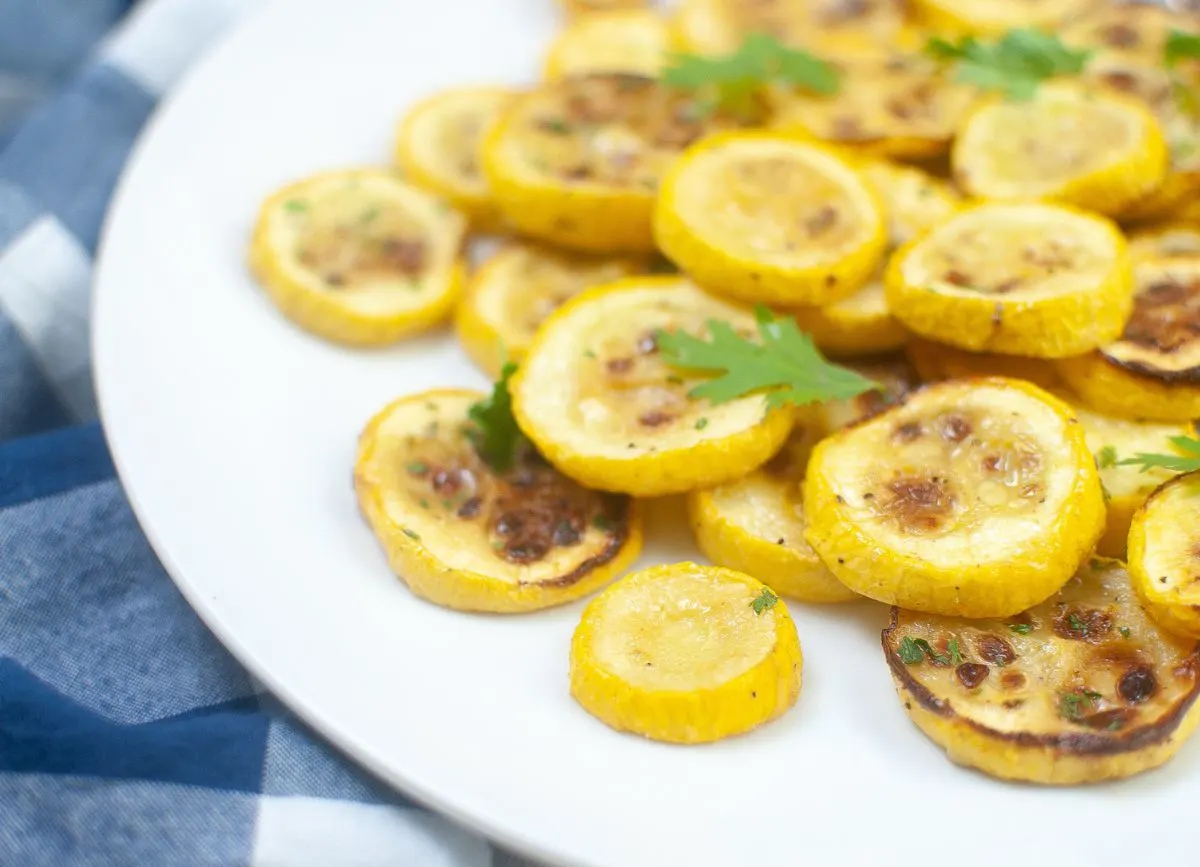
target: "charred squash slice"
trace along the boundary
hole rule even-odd
[[[969,114],[958,133],[952,156],[954,176],[960,187],[973,196],[994,200],[1052,199],[1114,216],[1160,187],[1166,177],[1168,151],[1159,122],[1141,101],[1113,91],[1072,82],[1044,83],[1029,101],[989,98]]]
[[[1134,517],[1129,538],[1129,566],[1136,590],[1152,616],[1169,632],[1195,639],[1200,637],[1200,533],[1196,519],[1200,511],[1200,473],[1193,472],[1178,477],[1166,483],[1153,493]]]
[[[1059,359],[1087,352],[1119,336],[1132,308],[1132,277],[1126,242],[1116,226],[1097,215],[1053,205],[988,203],[968,209],[897,252],[890,262],[886,278],[887,298],[892,314],[918,335],[967,350]]]
[[[858,598],[836,579],[804,539],[805,520],[800,493],[809,454],[818,436],[816,424],[800,422],[780,453],[763,468],[739,479],[711,488],[687,494],[688,515],[698,547],[713,563],[752,575],[777,593],[811,603],[834,603]]]
[[[458,338],[469,356],[490,378],[497,379],[505,361],[519,362],[526,354],[536,331],[548,316],[566,301],[590,287],[608,283],[633,274],[645,267],[635,259],[582,257],[538,246],[513,242],[499,250],[473,275],[463,299],[456,310],[455,323]]]
[[[792,416],[787,410],[768,411],[766,398],[757,394],[714,406],[687,395],[699,381],[666,366],[659,358],[656,336],[660,330],[706,333],[708,320],[727,320],[735,330],[756,333],[753,315],[710,296],[678,277],[636,277],[590,290],[564,304],[540,329],[510,387],[517,424],[554,466],[589,487],[648,497],[712,486],[742,476],[768,461],[779,449],[791,430]]]
[[[535,610],[574,600],[597,589],[629,566],[641,551],[641,522],[630,498],[585,490],[549,467],[528,449],[508,472],[497,473],[479,458],[469,438],[468,408],[483,395],[463,390],[437,390],[403,398],[384,409],[367,425],[360,440],[354,479],[360,508],[386,552],[391,567],[416,595],[446,607],[469,611],[516,612]]]
[[[585,252],[649,252],[655,249],[651,226],[654,201],[662,174],[686,147],[712,131],[738,125],[733,118],[706,112],[698,99],[662,85],[651,78],[623,73],[597,73],[552,82],[516,98],[489,133],[483,148],[483,167],[505,221],[523,235]]]
[[[912,394],[904,403],[821,441],[812,454],[805,489],[806,538],[837,578],[859,594],[914,610],[969,617],[1008,616],[1046,599],[1067,581],[1093,547],[1104,526],[1104,504],[1095,465],[1081,427],[1065,404],[1027,382],[996,379],[935,384]]]
[[[439,93],[421,102],[406,114],[399,126],[395,149],[395,159],[404,176],[412,182],[445,199],[469,217],[475,227],[484,230],[495,229],[498,225],[498,212],[489,186],[480,168],[480,149],[485,134],[511,98],[511,93],[501,88],[460,88]]]
[[[886,241],[883,213],[877,200],[849,163],[826,149],[764,133],[732,133],[714,137],[687,152],[667,173],[655,212],[655,236],[663,253],[705,289],[737,299],[788,306],[828,304],[848,296],[863,285],[879,263]]]
[[[332,341],[354,345],[384,345],[435,326],[448,317],[461,292],[465,273],[462,251],[467,227],[466,220],[442,201],[383,170],[332,171],[295,183],[272,195],[262,207],[250,247],[250,267],[271,299],[288,318],[308,331]]]
[[[1103,412],[1122,417],[1181,422],[1200,417],[1200,258],[1146,260],[1137,265],[1133,315],[1118,338],[1092,353],[1059,361],[1058,368],[1064,381],[1088,403]]]
[[[588,605],[572,639],[570,661],[571,694],[588,712],[616,730],[636,733],[655,740],[685,744],[710,742],[743,733],[782,715],[793,706],[800,692],[802,656],[796,629],[785,604],[757,580],[732,570],[684,563],[647,569],[617,582]]]
[[[591,14],[582,17],[568,25],[555,39],[548,51],[543,66],[543,76],[548,80],[601,72],[624,72],[652,76],[658,73],[670,49],[670,30],[664,17],[650,9],[633,9]]]
[[[1200,722],[1200,655],[1194,640],[1175,637],[1161,630],[1147,615],[1134,592],[1124,565],[1115,560],[1091,560],[1052,598],[1030,609],[1002,619],[975,620],[915,614],[893,608],[891,623],[883,633],[883,649],[904,707],[917,726],[955,762],[999,778],[1044,784],[1071,785],[1126,777],[1159,766],[1171,758]]]

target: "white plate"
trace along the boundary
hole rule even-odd
[[[354,443],[362,422],[396,395],[438,385],[484,385],[447,334],[378,352],[353,352],[326,345],[286,325],[248,278],[243,264],[249,230],[260,200],[286,181],[327,167],[387,160],[394,123],[406,105],[442,86],[472,82],[532,80],[541,48],[557,23],[549,0],[287,0],[258,13],[209,56],[158,115],[130,163],[111,218],[98,273],[95,352],[104,418],[122,478],[152,543],[190,602],[239,659],[321,732],[394,785],[516,848],[562,862],[613,867],[648,865],[941,864],[968,858],[975,867],[1125,865],[1194,848],[1187,833],[1200,793],[1200,747],[1192,743],[1168,768],[1123,784],[1063,792],[1003,784],[954,767],[906,721],[878,648],[883,607],[794,608],[806,655],[803,696],[787,717],[745,737],[702,748],[669,747],[614,733],[576,707],[567,693],[567,645],[582,604],[527,617],[457,615],[418,601],[394,578],[356,509],[350,482]],[[694,557],[689,539],[668,521],[652,534],[647,561]]]

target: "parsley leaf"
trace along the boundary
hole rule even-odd
[[[1164,64],[1169,68],[1176,66],[1180,61],[1190,59],[1200,59],[1200,34],[1194,34],[1174,29],[1168,35],[1164,45],[1164,52],[1163,56]]]
[[[718,106],[737,113],[754,113],[756,96],[762,88],[772,83],[786,84],[824,95],[835,93],[839,86],[839,76],[834,67],[807,52],[789,48],[767,33],[752,33],[747,35],[739,48],[732,54],[714,57],[685,54],[671,55],[660,79],[666,86],[690,92],[702,92],[713,100],[710,108]]]
[[[1127,627],[1118,627],[1118,631],[1122,636],[1122,637],[1127,639],[1131,638],[1131,630]]]
[[[906,636],[902,640],[898,648],[898,654],[900,658],[905,664],[910,665],[917,664],[923,661],[924,657],[924,653],[920,646],[910,637]]]
[[[1081,73],[1092,55],[1089,51],[1071,49],[1054,36],[1032,28],[1022,28],[1008,31],[995,41],[983,42],[972,36],[963,37],[955,43],[940,37],[932,37],[926,45],[926,53],[938,60],[957,66],[956,80],[985,89],[1002,91],[1012,100],[1027,100],[1032,98],[1040,82],[1057,75]]]
[[[1100,449],[1095,455],[1096,464],[1098,469],[1103,469],[1110,468],[1117,465],[1118,457],[1115,447],[1111,445],[1107,445]]]
[[[963,659],[961,653],[959,645],[956,639],[951,639],[947,644],[947,649],[949,653],[951,663],[956,666],[962,663]]]
[[[1009,623],[1008,628],[1016,634],[1027,635],[1033,632],[1035,628],[1032,624],[1022,623]]]
[[[927,657],[930,661],[943,666],[952,664],[956,665],[962,662],[962,655],[956,639],[950,639],[947,643],[947,653],[943,654],[936,651],[926,639],[920,638],[914,639],[907,636],[902,639],[898,648],[898,654],[904,663],[910,665],[917,664]]]
[[[512,404],[508,384],[518,366],[510,362],[505,364],[490,396],[473,404],[468,411],[468,417],[473,424],[466,429],[466,434],[483,460],[495,471],[502,473],[512,468],[517,450],[523,439],[512,412]]]
[[[1171,444],[1183,454],[1170,455],[1147,453],[1139,453],[1128,459],[1119,461],[1117,465],[1127,465],[1140,466],[1143,473],[1158,468],[1180,473],[1200,470],[1200,440],[1187,436],[1170,437]]]
[[[769,588],[764,587],[760,595],[753,600],[751,605],[756,615],[761,615],[763,611],[768,610],[774,607],[778,601],[778,596],[772,592]]]
[[[712,371],[721,374],[691,389],[689,396],[719,405],[769,388],[768,403],[771,408],[850,398],[881,387],[853,371],[830,363],[816,349],[811,338],[800,330],[792,317],[777,318],[764,307],[757,310],[758,330],[762,343],[756,343],[737,334],[727,321],[708,320],[709,341],[681,332],[659,332],[655,338],[664,362],[671,366],[692,371]]]
[[[1060,694],[1059,709],[1059,715],[1065,719],[1076,722],[1081,720],[1085,711],[1092,709],[1102,697],[1100,693],[1087,689],[1080,691]]]

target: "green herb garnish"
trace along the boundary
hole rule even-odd
[[[778,601],[778,597],[769,588],[764,587],[761,593],[752,601],[751,605],[756,615],[760,615],[766,610],[773,608]]]
[[[472,425],[466,431],[468,437],[483,460],[494,470],[500,473],[507,472],[514,464],[517,450],[523,439],[512,412],[512,403],[508,385],[518,366],[510,362],[505,364],[490,396],[472,405],[467,412]]]
[[[1200,59],[1200,34],[1195,34],[1173,29],[1168,35],[1164,45],[1163,60],[1168,69],[1177,66],[1181,61],[1191,59]]]
[[[1100,449],[1095,455],[1095,461],[1098,469],[1103,469],[1110,468],[1117,465],[1118,457],[1115,447],[1111,445],[1107,445]]]
[[[308,206],[306,202],[299,200],[289,200],[284,203],[284,207],[286,211],[294,213],[302,212],[307,210]]]
[[[898,648],[898,654],[901,660],[906,664],[910,665],[917,664],[923,661],[924,657],[924,653],[920,646],[910,637],[907,636],[902,639]]]
[[[701,430],[705,429],[708,425],[709,421],[707,418],[703,417],[696,421],[694,428],[697,430]]]
[[[419,534],[412,530],[404,527],[403,531],[404,535],[413,540],[420,541],[421,538]]]
[[[1131,637],[1131,630],[1127,627],[1119,627],[1118,631],[1122,636],[1123,638],[1128,639]]]
[[[422,475],[428,472],[429,468],[425,462],[421,461],[410,461],[406,466],[406,470],[411,474],[418,475]]]
[[[1055,36],[1031,28],[1012,29],[994,41],[984,42],[972,36],[963,37],[955,43],[940,37],[932,37],[926,45],[926,53],[939,60],[956,66],[956,81],[985,89],[1001,91],[1012,100],[1031,100],[1041,81],[1059,75],[1071,75],[1083,72],[1093,52],[1071,49]]]
[[[1185,454],[1177,455],[1170,455],[1147,453],[1139,453],[1128,459],[1119,461],[1118,465],[1129,465],[1140,466],[1142,473],[1158,468],[1180,473],[1200,470],[1200,440],[1189,436],[1175,436],[1170,438],[1171,444]]]
[[[1092,709],[1102,697],[1100,693],[1087,689],[1080,691],[1060,694],[1059,709],[1059,715],[1063,718],[1075,722],[1080,721],[1086,711]]]
[[[662,360],[671,366],[689,371],[706,371],[720,374],[688,391],[689,397],[721,404],[764,390],[771,408],[849,398],[880,388],[878,384],[849,369],[828,362],[817,350],[810,336],[801,332],[792,317],[777,318],[764,307],[757,309],[758,332],[762,342],[758,343],[738,335],[727,321],[708,320],[709,341],[681,332],[658,331],[656,338]]]
[[[1019,623],[1007,623],[1009,630],[1017,634],[1027,635],[1033,632],[1035,627],[1031,624]]]
[[[930,661],[942,665],[956,665],[962,663],[962,656],[957,640],[953,639],[947,642],[947,653],[943,654],[936,651],[926,639],[920,638],[915,639],[906,636],[902,639],[898,649],[898,654],[903,662],[910,665],[917,664],[927,657]]]

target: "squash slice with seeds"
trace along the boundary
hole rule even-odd
[[[895,253],[889,265],[886,277],[887,302],[893,314],[910,329],[923,337],[967,350],[1045,358],[1062,358],[1087,352],[1119,336],[1132,309],[1132,276],[1126,241],[1115,225],[1100,216],[1068,208],[1045,204],[988,203],[969,208]]]
[[[536,331],[547,317],[566,301],[590,287],[611,282],[645,269],[644,264],[635,259],[586,257],[513,241],[499,250],[472,276],[455,316],[456,332],[463,347],[472,360],[491,378],[498,378],[505,361],[519,362],[526,354]]]
[[[752,575],[779,594],[810,603],[835,603],[859,598],[835,578],[804,539],[805,518],[800,493],[809,453],[819,434],[815,424],[800,422],[781,452],[764,467],[744,477],[713,488],[687,494],[688,515],[698,547],[713,563]]]
[[[547,459],[567,475],[592,488],[650,497],[710,486],[739,477],[767,462],[779,449],[791,430],[792,414],[785,410],[770,410],[763,394],[751,395],[714,406],[687,396],[690,389],[704,380],[677,373],[660,359],[656,339],[659,330],[706,333],[708,320],[722,320],[749,336],[756,332],[753,315],[710,296],[678,277],[636,277],[590,290],[566,303],[543,324],[510,386],[517,423]]]
[[[543,77],[550,81],[572,76],[601,72],[626,72],[647,75],[656,75],[665,62],[670,46],[670,30],[664,17],[652,10],[634,9],[591,14],[574,21],[557,36],[547,52],[543,66]]]
[[[1168,481],[1152,494],[1133,518],[1129,539],[1129,565],[1135,588],[1151,615],[1166,629],[1178,635],[1200,638],[1200,533],[1196,519],[1200,511],[1200,473],[1192,472]]]
[[[971,617],[1011,615],[1052,595],[1069,579],[1101,534],[1104,524],[1104,504],[1097,472],[1082,429],[1067,405],[1029,383],[998,378],[944,383],[916,391],[901,404],[823,440],[812,453],[805,488],[806,538],[836,577],[850,589],[877,600],[924,612]]]
[[[1141,100],[1113,91],[1075,82],[1044,83],[1030,100],[1014,101],[999,97],[984,100],[963,122],[955,141],[952,157],[954,178],[967,194],[990,200],[1055,200],[1115,216],[1162,185],[1166,176],[1168,153],[1162,130],[1156,118]]]
[[[399,125],[395,147],[395,158],[398,166],[408,180],[444,198],[469,217],[474,227],[484,231],[499,228],[499,215],[493,196],[480,167],[480,152],[484,136],[513,95],[503,88],[481,87],[448,90],[425,99],[408,112]]]
[[[886,229],[880,203],[847,161],[824,148],[764,133],[731,133],[713,137],[688,151],[666,175],[655,213],[654,234],[663,253],[702,287],[736,299],[785,306],[824,305],[847,297],[861,287],[878,266],[886,243]]]
[[[462,255],[467,221],[443,202],[390,173],[377,170],[347,170],[321,174],[286,187],[270,197],[262,207],[251,243],[250,267],[273,302],[289,319],[308,331],[332,341],[354,345],[384,345],[432,327],[447,319],[461,292],[466,271]]]
[[[468,611],[523,612],[561,604],[592,592],[626,569],[641,551],[642,529],[635,503],[626,497],[587,491],[547,466],[530,448],[520,449],[511,468],[499,473],[482,460],[472,444],[467,410],[484,395],[464,390],[437,390],[402,398],[381,411],[366,427],[360,440],[354,478],[360,508],[386,552],[391,567],[416,595],[445,607]]]
[[[904,708],[922,732],[944,749],[954,762],[1003,779],[1067,786],[1123,778],[1161,765],[1171,758],[1200,722],[1200,651],[1194,639],[1180,639],[1161,630],[1139,603],[1123,563],[1095,558],[1082,566],[1059,593],[1039,605],[1005,619],[975,620],[917,614],[895,609],[882,637],[883,649]]]
[[[1120,335],[1091,354],[1060,360],[1056,365],[1064,381],[1089,404],[1104,413],[1129,418],[1185,422],[1200,416],[1200,257],[1157,260],[1139,262],[1135,270],[1136,289],[1132,316]]]
[[[737,120],[721,113],[707,113],[698,98],[664,86],[651,78],[625,73],[595,73],[549,83],[516,98],[489,133],[483,147],[483,166],[505,221],[520,234],[583,252],[653,252],[652,211],[661,176],[687,146],[713,131],[738,125]]]
[[[710,742],[743,733],[782,715],[793,706],[800,692],[802,657],[797,631],[785,604],[757,580],[732,570],[683,563],[645,569],[614,584],[587,606],[572,640],[570,658],[571,695],[590,713],[614,729],[639,734],[654,740],[685,744]]]

